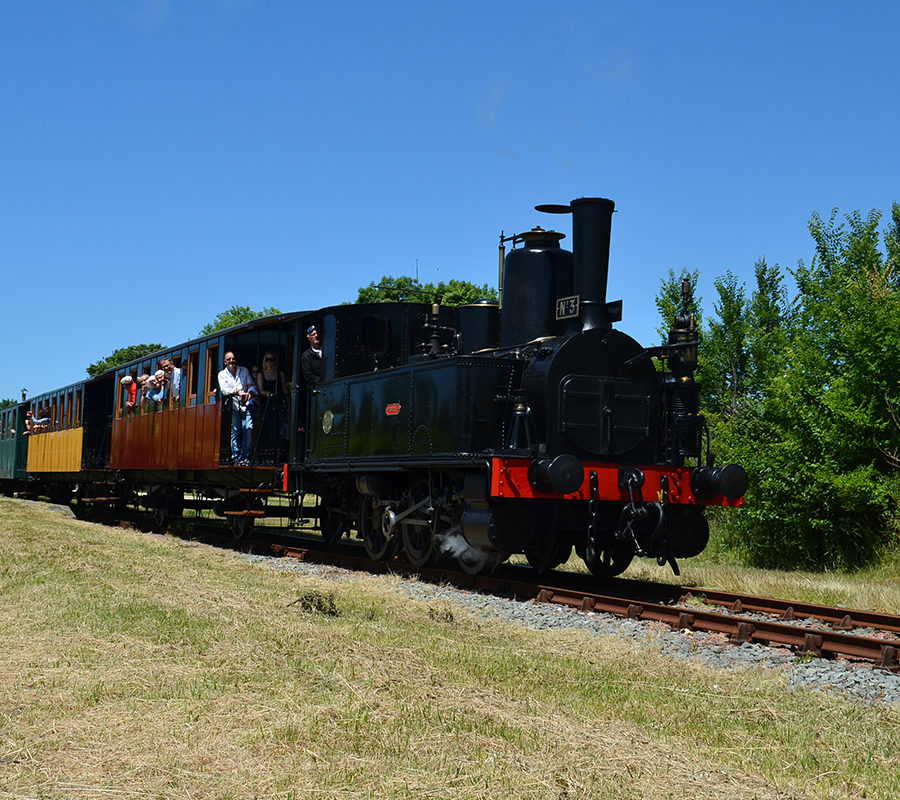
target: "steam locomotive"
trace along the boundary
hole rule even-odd
[[[317,515],[323,538],[332,545],[345,535],[357,535],[371,559],[386,560],[399,556],[421,567],[447,555],[472,574],[489,570],[516,552],[542,573],[569,560],[573,548],[595,576],[608,577],[622,572],[636,555],[650,557],[678,572],[677,559],[699,555],[710,538],[704,507],[741,505],[748,478],[740,465],[714,465],[694,383],[698,344],[695,322],[688,312],[689,286],[665,346],[646,348],[612,326],[621,319],[621,302],[606,302],[612,200],[582,197],[567,205],[537,206],[537,211],[572,215],[572,251],[560,248],[561,233],[539,228],[501,239],[501,297],[454,308],[425,303],[382,303],[339,306],[255,320],[118,367],[102,375],[0,411],[0,482],[6,491],[43,493],[59,500],[104,504],[139,502],[150,508],[158,528],[188,508],[209,508],[227,519],[237,537],[245,534],[258,516],[287,513],[293,523],[303,512],[296,498],[318,495]],[[230,403],[222,403],[216,377],[226,350],[243,364],[258,363],[263,350],[279,353],[291,386],[282,411],[264,409],[258,424],[262,429],[252,465],[230,465],[227,455]],[[185,373],[178,392],[140,414],[125,413],[120,378],[149,372],[166,358]],[[306,386],[299,368],[307,327],[314,324],[323,334],[323,380]],[[50,431],[26,434],[25,414],[40,407],[50,408]],[[261,497],[275,495],[291,501],[270,507]]]

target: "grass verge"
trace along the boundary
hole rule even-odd
[[[304,798],[311,797],[723,798],[892,797],[900,794],[900,710],[865,706],[812,693],[786,691],[781,675],[762,671],[724,673],[655,656],[618,639],[534,631],[476,620],[455,606],[404,600],[393,590],[390,576],[336,583],[259,567],[227,553],[175,539],[107,528],[61,516],[45,506],[0,498],[0,796],[55,798],[118,797]]]

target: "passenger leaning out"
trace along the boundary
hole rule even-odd
[[[182,372],[181,368],[176,366],[170,358],[162,359],[161,365],[170,387],[170,393],[176,407],[180,404],[180,391],[182,376]]]
[[[134,413],[137,409],[137,392],[138,384],[131,375],[126,375],[121,378],[120,383],[125,393],[123,409],[123,416]]]
[[[50,414],[50,406],[44,405],[39,409],[38,416],[34,421],[34,432],[44,432],[48,431],[51,423]]]
[[[166,378],[166,372],[162,369],[158,369],[153,376],[149,379],[148,384],[147,399],[154,403],[161,403],[165,400],[167,383]]]
[[[150,375],[144,372],[138,379],[140,394],[141,392],[140,407],[142,412],[148,411],[149,401],[148,394],[150,390]]]

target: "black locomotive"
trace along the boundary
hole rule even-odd
[[[611,325],[621,318],[621,304],[605,301],[613,201],[581,198],[566,206],[539,206],[537,210],[573,214],[573,252],[559,248],[561,234],[539,228],[515,237],[502,274],[502,307],[486,301],[446,313],[436,308],[423,315],[407,333],[410,349],[395,334],[390,316],[366,316],[361,330],[353,313],[336,308],[326,315],[336,376],[311,391],[308,450],[297,480],[312,480],[328,509],[327,535],[333,538],[356,526],[372,558],[388,558],[400,549],[416,565],[427,564],[440,552],[452,552],[466,570],[486,570],[512,553],[523,553],[541,571],[567,561],[573,546],[595,574],[608,577],[624,570],[637,553],[677,567],[676,558],[698,555],[709,540],[703,505],[738,505],[747,485],[742,467],[700,465],[703,426],[693,379],[698,343],[693,321],[686,311],[676,319],[668,346],[648,350]],[[341,369],[345,338],[373,360],[369,369]],[[653,357],[668,361],[669,371],[657,370]]]
[[[330,543],[356,531],[372,559],[389,559],[398,555],[421,567],[449,554],[468,572],[488,570],[513,553],[523,553],[540,572],[566,562],[573,547],[594,574],[605,577],[621,573],[636,554],[678,567],[676,559],[698,555],[709,541],[704,506],[739,505],[748,480],[740,465],[715,467],[707,450],[694,379],[698,340],[687,306],[675,320],[666,346],[647,349],[612,326],[621,318],[621,303],[605,300],[613,201],[584,197],[564,206],[538,206],[538,211],[572,214],[572,252],[560,248],[562,234],[539,228],[506,239],[513,247],[503,260],[500,304],[492,299],[456,308],[407,303],[348,305],[257,320],[159,353],[185,373],[178,394],[145,416],[124,413],[120,378],[153,371],[153,359],[138,360],[82,384],[56,391],[7,411],[0,437],[0,477],[5,487],[91,502],[139,501],[152,508],[159,524],[188,506],[208,505],[230,519],[235,534],[243,534],[261,512],[255,491],[295,498],[315,493],[322,535]],[[281,352],[290,383],[289,407],[274,415],[287,438],[246,466],[232,466],[224,456],[229,404],[221,404],[215,378],[222,353],[234,352],[241,363],[254,363],[264,349]],[[312,323],[323,333],[323,380],[306,386],[300,370],[305,330]],[[30,432],[26,467],[22,453],[25,413],[40,406],[50,408],[51,430],[38,436]],[[4,461],[4,446],[15,438],[15,455]]]

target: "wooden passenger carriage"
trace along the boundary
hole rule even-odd
[[[303,383],[300,366],[308,326],[316,322],[324,336],[326,377],[359,373],[404,362],[416,344],[413,332],[428,306],[416,304],[370,304],[292,313],[257,319],[134,360],[97,376],[64,388],[42,393],[0,413],[5,424],[0,439],[0,479],[5,490],[37,492],[63,499],[71,496],[76,484],[81,497],[85,486],[100,482],[118,485],[116,493],[104,488],[103,496],[144,491],[182,491],[196,486],[226,495],[238,487],[265,482],[281,487],[288,467],[302,473],[308,442],[306,435],[309,388]],[[218,381],[225,352],[234,352],[240,366],[261,365],[264,352],[274,351],[289,388],[286,421],[289,434],[274,452],[257,452],[253,467],[229,466],[230,404],[221,402]],[[182,371],[179,392],[167,391],[164,402],[141,403],[140,392],[136,409],[126,408],[127,392],[119,382],[127,374],[136,380],[143,374],[152,374],[165,358]],[[45,428],[27,434],[24,425],[25,413],[48,407],[50,421]],[[293,490],[303,483],[296,473],[290,483]]]

